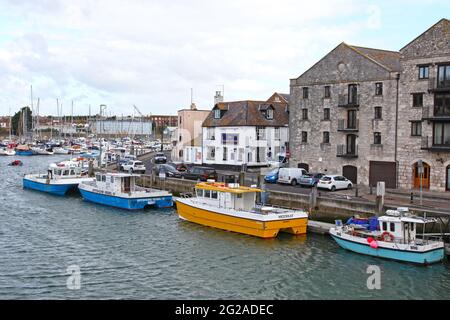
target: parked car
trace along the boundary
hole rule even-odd
[[[345,177],[337,175],[327,175],[322,177],[319,181],[317,185],[318,188],[327,189],[331,191],[333,191],[343,189],[350,189],[353,187],[353,183]]]
[[[183,175],[185,179],[196,180],[206,181],[209,179],[218,180],[218,175],[215,169],[210,167],[193,167],[186,171]]]
[[[136,173],[142,172],[140,173],[145,173],[146,169],[142,161],[135,160],[131,160],[124,164],[122,164],[120,168],[124,171],[126,171],[131,173],[138,172]]]
[[[298,184],[302,186],[307,186],[312,187],[316,186],[319,181],[324,175],[323,173],[308,173],[306,174],[305,174],[299,179]]]
[[[155,171],[156,175],[160,175],[158,174],[163,173],[167,176],[165,177],[178,178],[182,178],[182,173],[181,173],[174,168],[173,166],[166,164],[157,164],[159,165],[155,165]]]
[[[268,173],[265,175],[264,180],[267,183],[276,183],[278,179],[279,173],[279,168],[272,170]]]
[[[163,153],[157,153],[154,157],[154,163],[157,164],[165,164],[167,162],[167,158],[165,154]]]
[[[307,173],[306,169],[300,168],[280,168],[278,176],[278,183],[289,184],[293,185],[294,186],[298,184],[298,182],[303,175]]]
[[[182,163],[176,163],[170,162],[172,163],[166,163],[176,169],[177,171],[181,172],[185,172],[187,171],[189,167],[186,164]]]

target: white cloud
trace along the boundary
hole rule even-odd
[[[356,40],[367,26],[367,17],[358,15],[367,8],[357,0],[330,1],[320,0],[304,2],[291,0],[277,1],[260,0],[230,1],[183,0],[159,1],[80,0],[75,2],[52,0],[12,0],[0,2],[0,17],[7,14],[14,23],[2,29],[6,41],[0,40],[0,83],[3,93],[0,97],[0,113],[6,113],[9,106],[16,108],[29,103],[29,85],[33,84],[35,96],[41,98],[41,113],[56,113],[56,97],[67,107],[73,98],[78,113],[87,113],[90,103],[95,111],[102,102],[108,105],[108,110],[114,113],[130,113],[134,103],[145,113],[175,113],[177,109],[188,106],[190,102],[190,88],[194,88],[196,104],[205,108],[212,108],[214,91],[224,83],[226,100],[261,99],[269,97],[274,91],[289,92],[289,79],[297,76],[340,42]]]

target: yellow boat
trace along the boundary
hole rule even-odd
[[[195,188],[195,197],[188,198],[184,197],[176,199],[177,210],[180,218],[185,220],[203,225],[259,237],[264,238],[272,238],[277,236],[279,232],[286,232],[294,234],[305,234],[307,229],[308,215],[305,211],[299,210],[294,210],[262,205],[256,205],[256,194],[263,191],[259,189],[241,186],[238,184],[228,184],[213,182],[203,182],[197,184]]]

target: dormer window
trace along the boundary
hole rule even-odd
[[[273,110],[272,108],[268,108],[266,112],[266,118],[270,120],[274,119],[273,118]]]
[[[219,109],[215,109],[214,112],[214,118],[216,119],[220,119],[221,117],[221,110]]]

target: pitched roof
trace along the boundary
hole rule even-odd
[[[449,24],[450,22],[450,20],[445,18],[443,18],[429,28],[423,32],[418,36],[411,41],[402,48],[399,50],[402,51],[407,47],[413,43],[420,38],[429,31],[441,23],[445,22],[445,23]]]
[[[363,47],[358,46],[348,45],[349,47],[353,49],[360,54],[376,62],[386,68],[390,71],[401,71],[400,60],[400,53],[395,51],[391,51],[379,49]]]
[[[235,126],[286,126],[289,122],[289,115],[287,111],[288,103],[278,103],[272,102],[270,103],[262,101],[255,101],[245,100],[247,101],[226,102],[218,103],[210,113],[203,123],[203,127]],[[274,111],[272,120],[267,119],[262,111],[270,106],[273,106]],[[225,111],[220,119],[214,119],[214,109],[226,110]]]

